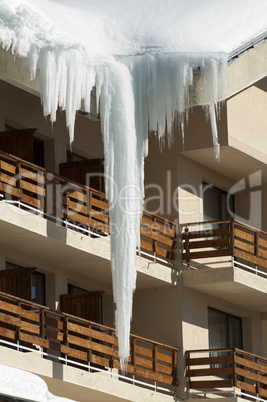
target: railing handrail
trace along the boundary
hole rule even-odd
[[[198,226],[205,225],[223,224],[228,223],[235,223],[247,229],[254,231],[263,235],[267,236],[267,232],[256,228],[235,218],[231,219],[223,220],[205,221],[195,222],[190,223],[180,224],[180,228],[186,228],[191,226],[195,226],[200,225]]]

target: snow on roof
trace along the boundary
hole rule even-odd
[[[107,55],[128,55],[161,52],[230,52],[267,30],[267,2],[263,0],[195,0],[156,0],[58,0],[2,0],[0,3],[14,11],[17,6],[17,13],[25,16],[24,23],[27,19],[27,9],[22,10],[22,5],[26,4],[37,12],[42,14],[42,18],[37,22],[44,21],[38,26],[43,35],[38,35],[35,24],[36,18],[33,18],[28,27],[24,29],[25,35],[29,34],[31,41],[33,37],[30,28],[34,28],[39,40],[70,42],[77,42],[93,53],[99,53]],[[53,31],[49,25],[45,26],[48,20],[58,28]]]
[[[23,400],[38,402],[76,402],[69,399],[56,396],[49,392],[45,381],[36,375],[21,369],[16,368],[2,364],[0,364],[0,395],[9,397],[13,397],[20,398]]]

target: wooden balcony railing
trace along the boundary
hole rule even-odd
[[[88,187],[77,184],[63,177],[50,172],[45,169],[3,152],[0,152],[0,194],[7,200],[15,202],[19,202],[22,207],[27,207],[40,212],[48,219],[54,219],[58,222],[62,222],[75,230],[80,230],[91,235],[109,235],[111,229],[109,223],[109,206],[104,193],[98,191]],[[174,259],[174,252],[176,245],[176,224],[154,214],[144,211],[143,217],[141,223],[141,252],[149,257],[168,264]]]
[[[109,368],[121,369],[118,354],[118,344],[114,329],[67,314],[53,311],[46,307],[0,292],[0,340],[8,341],[9,345],[13,343],[19,350],[20,344],[25,348],[41,347],[47,354],[47,358],[64,357],[64,364],[68,361],[72,364],[76,362],[91,366],[92,371],[96,367],[102,367],[104,371]],[[130,355],[127,367],[125,369],[125,374],[130,380],[131,375],[135,375],[135,380],[148,381],[152,380],[170,387],[178,383],[176,373],[178,349],[136,336],[130,335]]]
[[[194,260],[215,258],[225,256],[231,256],[233,257],[243,265],[251,268],[251,270],[266,277],[267,271],[267,233],[256,229],[242,223],[236,220],[227,220],[223,221],[219,221],[195,223],[186,225],[181,225],[182,231],[183,261],[189,262]]]
[[[208,350],[194,350],[186,352],[187,375],[189,388],[197,390],[214,390],[220,388],[236,387],[243,392],[266,399],[267,399],[267,359],[248,353],[238,349],[210,349]]]

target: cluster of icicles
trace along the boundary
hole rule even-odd
[[[73,142],[76,111],[80,109],[82,102],[84,111],[90,112],[91,90],[95,87],[100,116],[104,147],[106,183],[106,192],[110,207],[111,239],[111,254],[114,300],[116,304],[115,322],[119,345],[119,354],[122,364],[126,364],[129,354],[129,342],[133,294],[136,284],[136,247],[139,247],[140,235],[140,221],[142,214],[144,191],[144,159],[148,153],[148,131],[155,131],[163,144],[166,134],[168,143],[172,143],[172,126],[174,117],[178,115],[182,134],[188,111],[193,103],[193,86],[194,74],[197,73],[203,89],[203,102],[210,118],[214,142],[215,156],[219,158],[219,148],[217,139],[216,116],[217,103],[224,98],[226,59],[224,54],[207,55],[177,54],[154,54],[126,57],[92,57],[80,48],[66,48],[54,46],[29,49],[26,56],[13,42],[13,51],[29,60],[32,78],[40,69],[41,93],[44,115],[50,115],[51,121],[55,121],[58,107],[66,111],[66,123],[69,129],[70,141]],[[8,48],[10,44],[3,45]]]

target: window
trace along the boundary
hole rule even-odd
[[[204,220],[207,221],[226,220],[234,218],[234,195],[228,193],[222,190],[207,183],[203,182],[203,210]]]
[[[212,308],[208,308],[208,318],[209,340],[209,348],[212,349],[233,348],[237,348],[242,349],[242,322],[241,318],[237,317],[221,311]]]
[[[33,138],[33,163],[41,167],[44,167],[44,141],[41,140],[37,138]]]
[[[41,305],[45,305],[46,303],[45,290],[45,275],[39,272],[33,272],[32,275],[32,301],[36,303]]]

